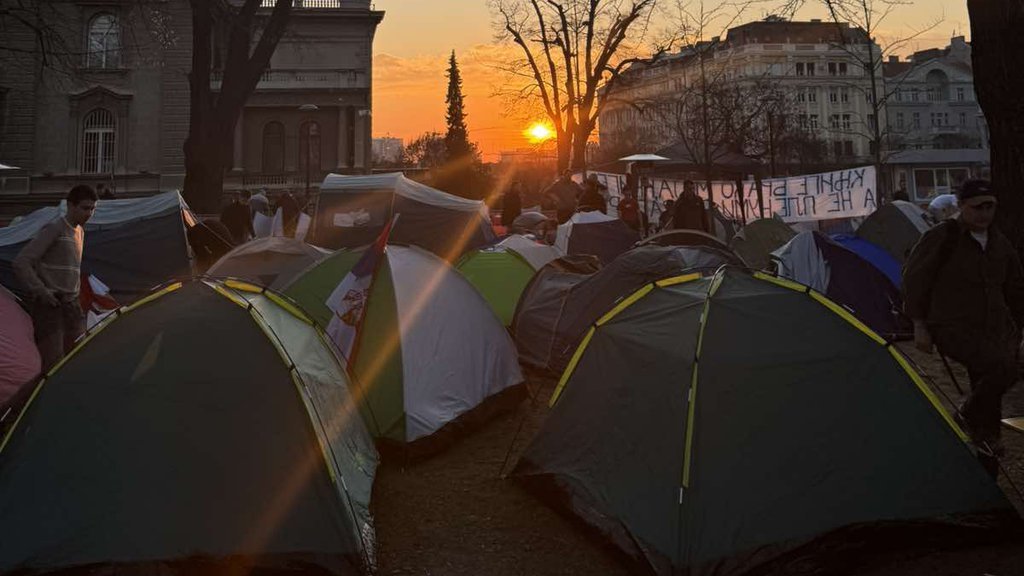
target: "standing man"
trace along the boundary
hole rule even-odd
[[[946,221],[925,233],[913,250],[905,264],[903,285],[906,312],[913,321],[915,346],[925,352],[931,352],[934,343],[941,352],[967,367],[972,389],[960,412],[964,426],[979,449],[979,458],[991,474],[995,475],[1002,450],[1000,431],[1002,397],[1017,379],[1016,357],[1021,338],[1020,328],[1024,323],[1024,276],[1018,256],[1009,240],[993,225],[997,202],[987,180],[967,180],[958,193],[960,217]]]
[[[235,244],[240,245],[255,237],[255,232],[253,226],[253,215],[249,206],[251,194],[248,190],[241,190],[230,204],[223,209],[220,215],[220,221],[229,231]]]
[[[675,230],[690,229],[707,232],[707,210],[703,200],[697,195],[694,182],[687,179],[684,183],[684,190],[674,204],[672,223]]]
[[[84,225],[93,215],[99,196],[88,185],[77,185],[71,189],[66,198],[66,214],[46,224],[20,252],[13,262],[14,271],[31,295],[31,308],[36,340],[40,353],[44,373],[72,349],[75,341],[84,331],[84,316],[79,302],[80,272],[84,241]]]
[[[521,181],[515,181],[509,190],[504,193],[502,200],[502,206],[501,223],[506,229],[508,233],[511,233],[511,229],[516,218],[518,218],[522,211]]]

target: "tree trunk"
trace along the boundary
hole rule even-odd
[[[585,170],[587,166],[587,147],[589,136],[593,130],[593,126],[589,124],[577,125],[573,139],[572,146],[571,168],[575,171],[578,170]]]
[[[567,131],[558,130],[556,137],[557,165],[557,172],[559,176],[566,170],[570,168],[570,162],[573,146],[573,136],[571,132]]]
[[[1020,59],[1024,52],[1024,36],[1019,32],[1024,26],[1024,4],[1019,0],[968,0],[972,42],[972,54],[975,91],[989,127],[989,138],[991,157],[991,180],[998,199],[997,223],[1021,253],[1024,246],[1024,197],[1019,188],[1024,179],[1024,99],[1020,98],[1024,90],[1024,77],[1019,72]]]
[[[202,214],[219,214],[220,208],[225,166],[225,144],[230,146],[231,140],[227,142],[205,133],[201,133],[196,137],[191,136],[185,141],[184,152],[186,173],[184,185],[184,197],[191,209]]]

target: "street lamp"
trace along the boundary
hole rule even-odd
[[[306,158],[306,164],[305,193],[305,197],[307,201],[309,200],[310,188],[310,176],[311,154],[311,147],[312,133],[311,129],[307,129]],[[314,104],[303,104],[298,107],[298,110],[302,112],[317,112],[320,108]]]

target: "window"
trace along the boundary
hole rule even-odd
[[[815,76],[815,63],[811,62],[807,62],[809,63],[806,63],[807,72],[807,76]]]
[[[868,114],[867,117],[867,128],[870,130],[874,130],[875,116],[872,114]]]
[[[965,101],[965,92],[963,87],[957,87],[956,90],[956,101],[961,102]]]
[[[94,17],[89,23],[87,37],[87,60],[86,64],[88,68],[109,69],[119,68],[120,62],[120,34],[116,17],[111,14],[101,14]]]
[[[843,151],[845,156],[855,156],[854,148],[852,140],[844,140],[843,143],[844,149]]]
[[[841,118],[841,122],[843,130],[851,130],[851,118],[850,114],[843,114]]]
[[[311,159],[310,166],[311,170],[315,171],[319,171],[321,167],[321,140],[320,129],[318,123],[313,121],[303,123],[300,127],[299,158],[299,167],[300,171],[305,172],[307,163],[307,156]]]
[[[807,92],[804,90],[798,90],[797,93],[797,101],[801,103],[803,103],[807,101]]]
[[[83,125],[82,141],[81,172],[85,174],[106,174],[113,173],[116,136],[114,115],[108,110],[99,108],[90,112],[85,118]]]
[[[841,157],[843,149],[842,148],[842,142],[838,141],[833,141],[833,155],[836,157]]]
[[[842,88],[840,92],[840,101],[845,104],[849,102],[849,98],[850,94],[849,88]]]
[[[839,129],[840,124],[839,119],[839,115],[835,114],[831,114],[829,117],[829,125],[830,129]]]
[[[280,173],[284,171],[284,128],[282,124],[278,122],[271,122],[266,124],[263,131],[262,156],[262,171],[269,174]]]
[[[839,75],[842,76],[846,76],[848,73],[848,67],[847,63],[843,62],[842,62],[840,63],[839,64]]]
[[[963,127],[967,126],[966,114],[964,113],[959,113],[959,125]]]
[[[809,127],[812,129],[819,129],[819,120],[817,114],[810,114],[809,117]]]
[[[901,90],[897,88],[894,93],[896,101],[901,102],[903,101],[903,94]]]
[[[911,89],[911,101],[914,102],[918,102],[919,100],[919,90],[915,88],[916,89]]]
[[[812,103],[816,103],[817,99],[816,100],[817,89],[815,88],[809,88],[807,91],[807,96],[808,102]]]
[[[896,112],[896,126],[899,130],[904,128],[904,115],[902,112],[898,112],[897,114]]]
[[[800,62],[796,63],[796,75],[799,76],[804,76],[805,74],[805,65],[803,62]]]
[[[916,199],[920,201],[927,200],[937,195],[951,193],[961,185],[968,176],[968,170],[964,168],[937,168],[933,169],[917,169],[913,170],[914,182],[914,191]]]
[[[805,114],[800,114],[798,117],[798,124],[800,128],[805,129],[807,128],[808,124],[808,116]]]
[[[828,76],[837,76],[838,72],[838,66],[836,62],[828,62],[827,64]]]
[[[829,91],[829,102],[833,104],[838,103],[839,97],[838,89],[832,87]]]
[[[937,92],[935,88],[926,88],[926,98],[928,102],[932,102],[937,101],[938,97]]]
[[[912,116],[912,128],[916,128],[914,129],[920,128],[921,124],[920,123],[920,113],[915,112]]]

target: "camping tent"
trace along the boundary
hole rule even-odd
[[[488,302],[505,326],[510,326],[521,293],[537,270],[560,255],[558,248],[537,243],[515,234],[494,246],[474,251],[464,256],[457,265],[458,269]]]
[[[597,256],[575,255],[553,260],[538,271],[521,292],[510,329],[514,336],[520,362],[533,368],[546,368],[550,357],[554,334],[553,327],[573,287],[602,268]]]
[[[275,288],[285,285],[297,275],[320,259],[331,252],[288,237],[268,237],[254,240],[236,247],[218,260],[206,273],[211,276],[231,277],[252,281],[264,286]]]
[[[651,245],[664,246],[682,246],[707,247],[715,249],[730,259],[730,263],[737,265],[744,266],[745,262],[736,254],[732,250],[726,243],[711,235],[699,230],[687,229],[673,229],[652,235],[637,244],[641,246]]]
[[[902,268],[899,262],[888,252],[869,241],[857,236],[841,235],[835,235],[831,238],[845,248],[855,253],[881,271],[898,289],[902,283]]]
[[[857,230],[856,235],[886,250],[902,265],[921,235],[930,228],[922,210],[914,204],[906,201],[894,201],[881,206],[865,219]]]
[[[42,381],[0,451],[0,510],[6,526],[18,526],[0,538],[0,572],[33,572],[90,566],[101,571],[200,573],[198,564],[245,564],[246,570],[300,566],[317,573],[356,574],[373,561],[373,528],[368,506],[378,457],[348,388],[345,372],[321,334],[296,306],[276,294],[236,282],[174,283],[104,321]]]
[[[95,213],[85,227],[85,242],[82,265],[82,273],[94,275],[110,287],[113,297],[123,303],[133,301],[156,286],[172,279],[191,276],[191,269],[185,226],[192,226],[197,222],[177,192],[168,192],[145,198],[98,201]],[[0,282],[25,297],[20,281],[15,278],[11,265],[20,250],[44,225],[64,214],[63,201],[61,206],[46,207],[30,213],[13,225],[0,230]]]
[[[764,218],[753,221],[739,230],[730,243],[730,248],[744,260],[751,268],[760,270],[765,269],[770,265],[771,257],[771,252],[786,244],[796,233],[793,229],[781,220],[774,218]]]
[[[456,260],[467,251],[492,243],[495,239],[485,203],[455,196],[409,179],[399,172],[367,176],[344,176],[330,173],[321,184],[311,242],[330,249],[361,247],[372,243],[395,213],[401,215],[390,236],[393,242],[420,246],[452,261]]]
[[[952,521],[962,515],[974,521],[1013,522],[1016,515],[1003,493],[974,458],[964,435],[902,354],[822,295],[764,274],[725,269],[713,278],[675,277],[645,286],[610,310],[591,329],[551,398],[552,410],[513,473],[531,487],[555,493],[570,510],[608,536],[612,542],[660,574],[738,575],[766,560],[843,527],[921,521]]]
[[[565,289],[563,293],[556,289],[531,291],[531,302],[522,302],[517,313],[515,337],[523,361],[530,365],[555,373],[561,372],[590,325],[617,301],[644,285],[666,277],[692,272],[712,274],[721,266],[732,262],[731,256],[720,250],[704,246],[662,246],[651,245],[638,247],[623,254],[594,274],[586,276]],[[547,350],[537,350],[539,344],[547,344]],[[554,275],[555,282],[564,280]]]
[[[605,265],[617,256],[632,247],[639,238],[638,233],[621,220],[596,211],[577,212],[566,222],[558,226],[555,244],[564,254],[589,254],[597,256]]]
[[[523,381],[514,347],[505,329],[483,298],[455,269],[429,252],[417,248],[389,245],[374,279],[349,367],[365,389],[364,401],[371,418],[368,424],[375,436],[402,442],[411,442],[429,436],[494,395]],[[324,303],[361,256],[363,250],[338,251],[309,269],[286,288],[287,293],[306,308],[321,326],[327,327],[333,313]]]
[[[523,234],[528,233],[541,235],[544,227],[554,221],[539,211],[524,211],[511,223],[510,232]]]
[[[0,285],[0,350],[0,416],[3,415],[3,406],[24,386],[39,374],[41,367],[41,359],[35,344],[32,319],[21,307],[15,295]]]
[[[779,276],[793,280],[823,293],[831,299],[850,310],[862,321],[874,330],[888,338],[902,338],[912,333],[909,321],[902,314],[902,298],[896,286],[884,273],[869,262],[817,231],[800,233],[784,246],[773,252],[772,256],[778,268]]]

